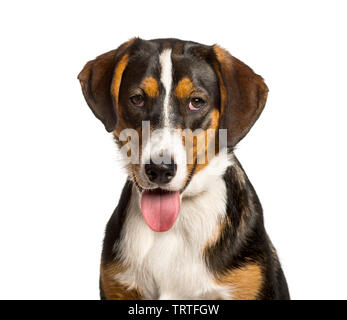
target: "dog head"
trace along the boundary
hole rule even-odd
[[[179,198],[195,175],[209,164],[212,158],[209,151],[214,155],[223,147],[233,147],[245,136],[259,116],[265,104],[268,90],[262,78],[246,65],[217,45],[208,46],[193,42],[174,39],[160,39],[147,41],[135,38],[123,44],[117,49],[104,54],[87,63],[78,77],[86,100],[96,117],[102,121],[107,131],[113,132],[119,145],[127,148],[126,154],[132,159],[127,166],[128,172],[141,193],[153,198],[159,194],[163,199],[163,193],[168,197],[175,197],[170,206],[179,206]],[[223,128],[225,135],[219,134]]]

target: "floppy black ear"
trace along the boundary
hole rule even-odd
[[[124,56],[135,39],[132,39],[127,42],[122,44],[118,49],[105,53],[90,61],[86,64],[78,76],[82,89],[83,94],[87,103],[95,115],[104,125],[107,131],[110,132],[115,129],[117,122],[116,110],[113,104],[113,99],[111,93],[115,71],[116,68],[123,56]],[[121,73],[118,77],[121,78]]]
[[[221,105],[220,124],[220,128],[227,129],[228,146],[234,147],[248,132],[260,115],[265,105],[267,97],[268,89],[262,77],[254,73],[252,69],[242,62],[234,57],[228,52],[220,47],[215,45],[213,48],[216,60],[215,68],[219,81]]]

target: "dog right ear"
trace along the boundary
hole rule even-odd
[[[110,132],[116,128],[117,121],[116,106],[114,106],[111,91],[113,91],[116,105],[118,102],[118,94],[122,73],[123,73],[127,63],[129,55],[129,49],[135,40],[134,38],[124,43],[115,50],[105,53],[90,61],[86,64],[78,76],[82,89],[83,94],[87,103],[94,114],[104,125],[107,131]]]
[[[221,103],[220,124],[220,128],[227,129],[227,138],[228,146],[234,147],[249,131],[260,115],[265,105],[268,92],[268,88],[262,77],[255,73],[252,69],[242,62],[234,57],[228,51],[216,45],[213,46],[214,56],[218,63],[214,65],[218,77],[219,83]]]

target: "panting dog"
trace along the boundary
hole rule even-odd
[[[117,49],[106,53],[87,63],[78,76],[85,99],[96,117],[101,120],[108,132],[113,132],[117,144],[122,149],[128,176],[117,207],[107,225],[102,254],[100,278],[100,294],[102,299],[289,299],[288,287],[275,250],[264,228],[262,208],[255,191],[233,152],[235,145],[246,135],[260,115],[266,103],[268,89],[262,78],[246,65],[218,45],[209,46],[190,41],[167,39],[145,40],[134,38],[123,44]],[[134,137],[126,134],[130,130]]]

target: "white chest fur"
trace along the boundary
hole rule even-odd
[[[127,217],[123,227],[119,244],[120,253],[128,270],[116,276],[117,280],[133,288],[138,288],[144,295],[145,299],[195,299],[230,298],[228,294],[229,290],[216,284],[204,261],[203,254],[204,247],[213,236],[225,214],[226,196],[225,184],[221,175],[215,175],[216,171],[211,169],[210,165],[195,176],[190,187],[181,199],[181,207],[179,215],[173,227],[167,232],[158,233],[151,230],[144,221],[140,208],[140,196],[137,190],[133,190],[130,204],[128,208]],[[206,182],[204,190],[201,190],[201,182]],[[222,173],[229,163],[224,163]]]

